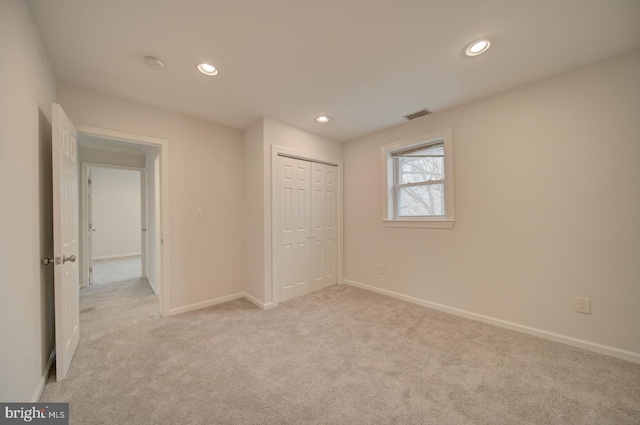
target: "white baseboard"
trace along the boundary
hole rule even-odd
[[[148,283],[152,290],[155,295],[159,296],[160,294],[160,293],[157,289],[156,285],[148,278],[147,279]]]
[[[40,401],[43,392],[46,384],[49,377],[54,363],[55,357],[55,351],[56,350],[52,351],[46,364],[42,375],[39,380],[31,400],[34,404]]]
[[[172,316],[196,310],[227,302],[245,297],[245,293],[242,292],[205,301],[177,308],[170,309],[167,316]]]
[[[344,279],[343,283],[360,288],[392,297],[398,299],[458,316],[521,332],[583,349],[636,363],[640,363],[640,353],[634,352],[579,339],[518,324],[487,316],[474,313],[410,296],[387,290],[350,280]]]
[[[273,307],[273,303],[272,302],[264,303],[260,301],[256,298],[245,292],[244,293],[244,298],[256,305],[258,307],[263,310],[267,310]]]
[[[92,260],[102,260],[113,259],[124,258],[128,257],[141,256],[141,252],[136,252],[138,253],[129,253],[112,255],[102,256],[97,256],[92,258]]]

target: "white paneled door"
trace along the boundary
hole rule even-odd
[[[274,275],[278,303],[329,286],[337,284],[337,240],[338,236],[337,225],[338,213],[337,196],[338,180],[337,167],[288,157],[279,156],[277,162],[278,193],[276,195],[276,210],[279,240],[276,267]]]
[[[337,194],[337,167],[319,163],[311,163],[311,191],[312,195],[311,206],[311,221],[312,225],[311,240],[311,251],[312,289],[316,290],[337,284],[337,241],[338,237],[337,222],[338,213]]]
[[[77,132],[59,104],[53,104],[53,122],[52,155],[53,175],[54,267],[55,324],[56,346],[56,368],[57,380],[61,381],[66,375],[79,341],[79,274],[78,211],[77,140]]]

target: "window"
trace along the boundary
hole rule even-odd
[[[454,222],[453,181],[452,132],[450,128],[435,132],[414,137],[383,146],[383,221],[386,226],[402,227],[451,228]]]

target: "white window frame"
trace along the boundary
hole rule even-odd
[[[383,224],[388,227],[403,227],[426,228],[449,229],[453,227],[455,220],[454,195],[453,143],[452,128],[447,128],[441,130],[419,135],[398,141],[382,146],[382,195]],[[414,147],[440,142],[444,142],[444,162],[445,216],[396,217],[397,206],[396,191],[395,184],[396,180],[393,153]]]

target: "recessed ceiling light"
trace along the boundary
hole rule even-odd
[[[325,116],[318,116],[316,119],[317,122],[322,123],[326,123],[330,121],[329,117]]]
[[[218,69],[213,66],[209,64],[205,63],[202,63],[198,65],[198,70],[205,75],[210,76],[214,76],[218,74]]]
[[[487,51],[491,45],[491,40],[487,39],[480,39],[472,43],[467,47],[465,52],[467,56],[476,56],[481,54]]]

